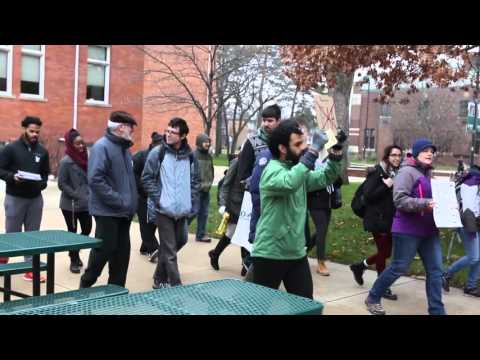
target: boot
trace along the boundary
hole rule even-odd
[[[209,252],[208,254],[210,258],[210,262],[212,267],[216,270],[218,271],[219,269],[219,265],[218,263],[219,257],[224,250],[230,243],[230,240],[225,234],[219,241],[214,249]]]
[[[330,274],[326,266],[324,261],[323,260],[319,260],[318,262],[318,266],[316,272],[319,274],[323,276],[330,276]]]
[[[363,275],[364,271],[367,269],[363,261],[358,263],[350,265],[350,269],[353,273],[355,281],[360,285],[362,285],[364,284]]]

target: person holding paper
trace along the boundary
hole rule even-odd
[[[238,164],[238,158],[234,158],[231,162],[228,170],[226,174],[222,185],[219,191],[219,213],[223,216],[226,212],[230,215],[227,230],[225,236],[224,234],[213,250],[209,251],[210,263],[215,270],[219,270],[219,257],[230,244],[236,229],[240,214],[242,204],[244,189],[237,176]],[[246,255],[247,257],[248,251],[241,246],[241,253],[242,261]],[[244,276],[246,274],[246,270],[242,265],[241,275]]]
[[[82,235],[89,236],[92,228],[92,218],[88,211],[88,200],[89,194],[87,174],[88,155],[86,147],[82,137],[76,129],[71,129],[64,135],[66,149],[65,155],[60,162],[57,181],[58,187],[61,191],[60,206],[63,215],[69,232],[77,233],[77,224],[80,223]],[[69,251],[70,263],[70,271],[76,274],[80,273],[80,270],[83,265],[79,255],[79,250],[74,251]]]
[[[464,288],[465,295],[476,297],[480,297],[480,289],[477,285],[480,275],[480,201],[480,168],[473,166],[465,176],[459,179],[461,184],[459,188],[462,213],[462,222],[464,227],[457,230],[462,240],[465,251],[465,255],[453,263],[442,276],[442,283],[443,289],[448,293],[450,289],[450,282],[456,273],[469,266],[469,271],[467,281]]]
[[[36,231],[40,229],[43,210],[43,199],[41,192],[46,188],[50,171],[48,151],[38,142],[43,122],[38,117],[26,116],[21,123],[23,132],[19,139],[7,145],[0,154],[0,178],[6,182],[5,211],[6,218],[5,223],[6,232],[21,232],[23,226],[25,231]],[[40,176],[41,180],[28,180],[18,175],[19,171],[25,172]],[[33,281],[33,275],[28,271],[23,278],[27,281]],[[31,261],[31,257],[26,256],[24,261]],[[45,282],[45,277],[41,276],[41,282]],[[7,262],[9,258],[3,258],[3,262]]]
[[[269,148],[273,157],[264,170],[260,181],[261,211],[252,252],[253,268],[253,282],[277,290],[283,280],[287,292],[312,299],[313,295],[313,284],[305,246],[305,227],[307,212],[307,192],[324,188],[334,182],[340,173],[343,150],[331,150],[326,166],[320,170],[314,171],[315,162],[320,152],[328,141],[325,131],[313,131],[311,147],[307,147],[304,135],[298,123],[294,120],[284,120],[272,133],[269,140]]]
[[[431,179],[432,165],[436,148],[430,140],[421,138],[415,142],[412,149],[412,157],[407,159],[403,164],[394,180],[393,191],[393,199],[396,210],[391,230],[393,235],[393,258],[391,263],[376,280],[365,301],[367,310],[374,315],[385,315],[385,311],[381,303],[381,298],[385,293],[398,278],[406,273],[417,252],[419,253],[426,271],[426,292],[428,303],[428,313],[432,315],[442,315],[446,314],[442,298],[442,255],[438,229],[435,224],[433,216],[433,209],[435,205],[432,199]]]

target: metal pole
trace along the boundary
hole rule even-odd
[[[370,84],[370,78],[369,80],[367,94],[367,101],[366,118],[364,131],[363,148],[363,154],[362,159],[365,160],[366,148],[366,137],[368,124],[369,106],[369,102]]]
[[[472,142],[471,148],[470,167],[474,166],[475,160],[475,153],[477,137],[477,108],[478,100],[479,82],[480,78],[479,77],[480,73],[479,72],[478,59],[475,59],[476,81],[474,95],[474,121],[473,125]],[[478,55],[477,53],[477,58],[480,56],[480,50]]]

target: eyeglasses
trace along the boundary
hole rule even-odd
[[[400,158],[403,156],[400,154],[391,154],[388,156],[393,157]]]
[[[166,128],[165,133],[168,134],[179,135],[180,133],[181,132],[173,130],[167,129]]]

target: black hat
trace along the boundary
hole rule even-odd
[[[115,111],[110,114],[110,118],[108,119],[112,122],[117,123],[129,124],[137,127],[137,123],[131,114],[128,113],[123,111]]]

